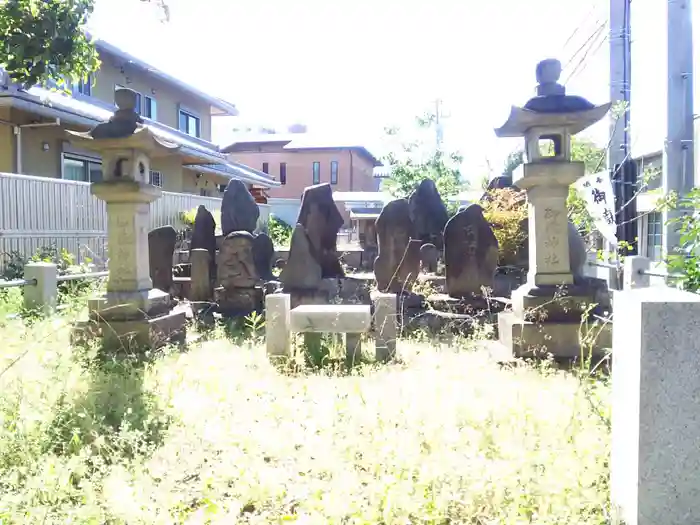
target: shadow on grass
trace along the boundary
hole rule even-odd
[[[87,388],[75,398],[68,400],[69,390],[57,403],[55,409],[56,414],[48,430],[46,450],[61,455],[75,455],[89,451],[91,455],[98,455],[108,464],[121,459],[129,459],[139,455],[147,455],[160,446],[171,421],[158,404],[154,394],[144,390],[144,378],[149,363],[163,352],[154,353],[136,352],[117,355],[108,353],[99,348],[84,346],[76,346],[75,355],[88,379]]]

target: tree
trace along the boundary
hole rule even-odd
[[[463,158],[456,152],[447,153],[433,147],[426,151],[423,143],[419,139],[401,144],[401,151],[389,153],[384,159],[391,168],[391,176],[382,180],[382,189],[387,191],[396,198],[408,197],[422,180],[428,178],[434,181],[441,196],[445,199],[456,195],[468,185],[462,179],[460,168]],[[430,115],[416,118],[419,129],[428,128],[434,120]],[[397,135],[399,130],[395,128],[386,129],[387,135]]]
[[[6,71],[12,81],[26,87],[52,80],[62,86],[65,79],[77,80],[85,78],[99,67],[99,60],[94,46],[85,33],[85,26],[94,9],[95,0],[4,0],[0,6],[0,64]],[[146,2],[153,1],[163,9],[166,19],[169,15],[168,7],[164,0],[141,0]]]

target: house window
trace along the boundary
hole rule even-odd
[[[201,131],[201,123],[200,118],[193,115],[183,110],[179,110],[179,130],[191,136],[196,137],[200,137]]]
[[[81,79],[78,83],[73,83],[71,89],[74,94],[79,93],[86,96],[91,96],[91,89],[93,81],[93,77],[90,73],[86,79]]]
[[[319,184],[320,182],[320,162],[313,162],[313,168],[312,172],[313,178],[313,184]]]
[[[280,168],[279,174],[280,172],[279,180],[282,185],[286,185],[287,177],[287,165],[285,162],[281,162],[280,165],[279,170]]]
[[[136,96],[136,100],[135,109],[136,113],[140,115],[142,114],[142,96],[139,92],[135,92]],[[125,89],[124,86],[119,85],[115,85],[115,94],[118,89]],[[116,104],[116,99],[115,102]]]
[[[159,171],[155,171],[151,170],[149,173],[149,180],[150,184],[154,186],[161,187],[163,186],[163,177],[161,172]]]
[[[662,213],[658,212],[652,212],[647,215],[647,225],[646,240],[647,244],[646,249],[646,256],[653,261],[661,261],[662,249]]]
[[[144,111],[143,116],[152,120],[157,120],[157,103],[155,98],[146,96],[144,98]]]
[[[102,180],[102,166],[99,160],[83,157],[73,155],[63,154],[62,165],[62,172],[64,180],[69,180],[87,182],[98,182]]]
[[[262,171],[267,174],[269,174],[269,163],[267,162],[263,162],[262,165]]]
[[[338,161],[331,161],[330,168],[330,180],[331,184],[337,184],[338,182]]]

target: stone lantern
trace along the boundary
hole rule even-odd
[[[542,351],[558,357],[578,357],[581,351],[580,334],[582,315],[587,315],[589,305],[595,301],[595,289],[582,278],[575,278],[571,270],[568,219],[566,201],[570,185],[584,176],[584,163],[571,160],[571,137],[602,119],[610,109],[611,103],[596,106],[583,98],[566,94],[565,87],[558,83],[562,67],[558,60],[549,59],[538,63],[536,96],[528,101],[523,108],[513,107],[506,123],[495,132],[498,137],[525,137],[525,164],[513,175],[513,182],[517,187],[526,191],[528,204],[529,240],[529,270],[527,282],[512,293],[513,312],[499,314],[499,334],[501,341],[517,356],[532,355]],[[551,155],[545,155],[541,147],[543,141],[551,141]],[[609,342],[609,332],[604,331],[597,344],[604,346]]]
[[[109,121],[99,125],[87,133],[69,132],[70,139],[80,147],[101,154],[103,166],[103,180],[91,184],[91,193],[106,204],[108,226],[107,245],[109,274],[106,295],[89,301],[91,321],[97,322],[106,347],[113,348],[125,346],[132,340],[138,344],[153,347],[159,346],[174,338],[184,338],[185,313],[171,311],[171,301],[168,292],[152,288],[149,268],[148,232],[150,225],[150,203],[161,197],[161,189],[148,183],[151,158],[173,155],[180,146],[162,140],[145,127],[136,111],[137,95],[133,90],[122,88],[115,92],[117,110]]]

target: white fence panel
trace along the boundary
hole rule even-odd
[[[89,258],[99,265],[105,265],[107,220],[105,203],[91,195],[89,183],[22,175],[0,173],[0,256],[0,271],[6,262],[6,254],[17,252],[24,257],[29,257],[42,247],[55,246],[59,251],[65,249],[75,255],[79,262]],[[177,228],[182,226],[179,214],[203,204],[211,211],[220,210],[222,200],[218,198],[168,192],[163,192],[163,197],[151,204],[151,228],[171,224]],[[269,207],[261,205],[261,220],[269,215]]]

